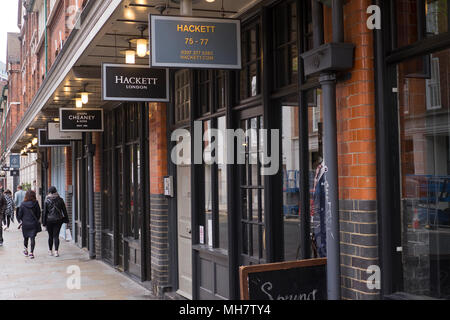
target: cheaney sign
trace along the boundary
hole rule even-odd
[[[78,109],[70,108],[60,108],[60,132],[68,131],[77,132],[75,131],[85,132],[89,132],[104,131],[103,128],[104,121],[103,116],[103,109],[99,108],[82,108]]]
[[[103,64],[102,69],[102,98],[106,101],[132,101],[155,102],[169,102],[169,75],[167,69],[152,69],[146,66],[115,64]]]

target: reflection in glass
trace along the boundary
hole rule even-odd
[[[398,65],[398,106],[400,122],[400,132],[402,219],[402,253],[404,289],[408,293],[450,299],[450,82],[450,50],[444,50],[418,60],[431,60],[430,71],[427,77],[413,76],[409,73],[410,60]]]

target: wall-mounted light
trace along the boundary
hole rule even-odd
[[[38,142],[38,138],[34,138],[32,141],[32,145],[35,146],[36,146]]]

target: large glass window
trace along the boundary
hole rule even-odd
[[[240,100],[244,100],[259,95],[261,92],[261,49],[261,34],[259,20],[257,20],[243,28],[242,37],[242,61],[243,67],[240,76]]]
[[[400,125],[401,185],[402,249],[402,253],[404,288],[407,293],[450,299],[450,49],[398,64],[398,101]],[[431,60],[431,67],[428,76],[411,75],[408,69],[412,61]]]
[[[285,2],[279,5],[273,10],[274,32],[274,53],[275,59],[274,63],[275,85],[278,88],[292,84],[296,84],[298,79],[298,62],[297,39],[297,5],[295,1],[291,1],[289,2]]]
[[[300,192],[306,187],[310,193],[310,206],[312,242],[312,257],[326,257],[324,208],[325,204],[325,197],[323,183],[323,173],[322,161],[323,157],[322,142],[321,93],[321,89],[313,89],[306,92],[308,113],[308,137],[303,137],[309,141],[309,166],[308,171],[309,185],[301,187],[300,180],[300,142],[302,138],[299,134],[299,110],[298,103],[287,100],[282,107],[282,133],[283,209],[284,239],[285,257],[287,261],[300,259],[300,250],[303,245],[301,235],[301,213]]]
[[[448,4],[448,0],[398,0],[393,2],[396,7],[395,20],[397,24],[396,37],[397,35],[397,47],[401,47],[410,45],[425,38],[448,32],[449,16],[449,12],[450,8]]]

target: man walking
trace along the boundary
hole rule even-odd
[[[3,221],[4,215],[6,210],[7,202],[3,193],[4,191],[2,187],[0,190],[0,221]],[[0,225],[0,247],[3,246],[3,229]]]
[[[17,188],[17,191],[14,196],[14,200],[16,209],[16,218],[20,207],[25,197],[26,192],[23,190],[21,185],[20,184]]]

